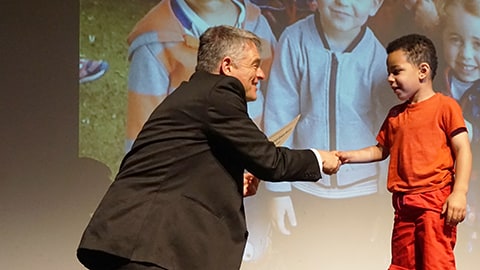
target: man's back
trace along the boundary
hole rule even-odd
[[[243,172],[243,164],[234,157],[227,157],[225,153],[229,151],[226,145],[210,145],[208,124],[208,102],[209,92],[217,81],[224,80],[240,84],[236,79],[202,73],[194,75],[193,82],[185,83],[170,96],[153,112],[130,151],[123,160],[119,173],[96,212],[86,236],[85,248],[101,250],[137,261],[149,261],[166,268],[193,269],[238,269],[247,235],[242,204]],[[109,238],[100,246],[96,246],[100,241],[95,241],[97,234]],[[201,250],[208,250],[213,253],[206,256],[197,253]],[[222,254],[223,250],[236,251],[231,254]],[[178,234],[178,230],[195,233]],[[238,91],[238,99],[242,98]]]

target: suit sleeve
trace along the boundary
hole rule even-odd
[[[227,145],[233,151],[232,155],[237,155],[238,159],[245,164],[245,168],[258,177],[266,181],[316,181],[321,177],[321,173],[317,159],[314,153],[310,149],[297,150],[293,150],[283,147],[276,147],[254,123],[249,117],[247,112],[243,86],[238,80],[232,77],[226,77],[217,84],[208,98],[209,105],[207,114],[209,118],[208,122],[209,132],[214,139],[213,141]]]

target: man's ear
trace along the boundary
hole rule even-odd
[[[229,57],[224,57],[222,60],[220,67],[221,70],[220,71],[221,74],[228,75],[232,72],[232,59]]]
[[[375,16],[378,11],[382,5],[384,1],[385,0],[373,0],[371,11],[370,10],[369,16]]]

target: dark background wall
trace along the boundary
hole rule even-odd
[[[31,0],[1,0],[0,5],[0,127],[0,269],[84,269],[75,261],[75,248],[91,212],[95,207],[108,182],[108,171],[105,166],[93,160],[78,157],[78,14],[79,6],[76,0],[35,1]],[[91,181],[100,178],[106,181]]]

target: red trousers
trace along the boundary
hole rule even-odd
[[[395,210],[391,246],[392,258],[389,270],[452,270],[456,269],[455,264],[454,251],[453,251],[456,241],[456,227],[452,227],[445,224],[445,218],[441,213],[443,205],[451,191],[451,185],[439,190],[418,194],[404,194],[394,193],[392,197],[393,206]]]

